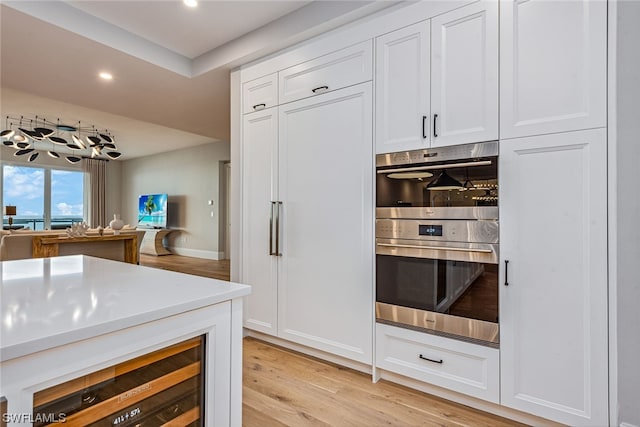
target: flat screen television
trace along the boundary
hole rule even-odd
[[[168,194],[148,194],[146,195],[140,195],[138,205],[138,227],[143,228],[167,228],[167,204]]]

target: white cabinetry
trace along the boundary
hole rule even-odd
[[[283,70],[279,72],[279,103],[281,104],[350,86],[365,81],[372,80],[372,50],[371,41],[369,40],[355,45]]]
[[[242,199],[244,213],[242,220],[243,232],[242,251],[243,265],[242,280],[252,286],[252,293],[245,299],[244,326],[269,334],[277,335],[277,257],[271,255],[273,244],[273,228],[270,223],[275,210],[272,202],[278,200],[277,187],[278,108],[271,108],[243,116],[243,135],[242,156],[243,160]]]
[[[429,147],[429,139],[430,62],[430,21],[424,21],[376,38],[376,64],[375,68],[376,108],[375,136],[377,153],[394,152]]]
[[[431,112],[434,116],[432,134],[432,146],[443,146],[493,140],[498,139],[498,1],[476,3],[438,16],[432,19],[431,86]]]
[[[502,273],[500,294],[501,362],[501,404],[569,425],[608,425],[607,328],[607,236],[606,129],[597,129],[544,136],[515,139],[501,143],[500,163],[501,235],[501,256],[508,266]]]
[[[363,248],[371,248],[373,244],[372,96],[371,83],[367,82],[244,116],[242,153],[243,159],[243,237],[242,242],[243,282],[252,285],[253,293],[247,298],[244,322],[245,327],[370,365],[372,358],[373,259],[371,253]]]
[[[500,2],[500,71],[501,75],[500,100],[500,139],[592,128],[606,126],[607,2],[586,0],[564,1],[506,1]]]
[[[278,105],[277,77],[277,73],[272,73],[272,74],[244,83],[242,88],[243,104],[243,113],[248,113],[258,111]]]
[[[431,19],[376,38],[376,153],[382,153],[493,140],[498,139],[498,3],[493,1],[481,1],[438,16]]]
[[[383,369],[425,382],[497,403],[499,402],[499,350],[461,341],[382,324],[376,324],[376,365]]]
[[[279,272],[278,324],[280,337],[367,364],[372,362],[373,255],[366,248],[373,248],[372,149],[372,109],[371,82],[366,82],[352,87],[285,105],[280,107],[279,132],[279,189],[282,202],[282,256]]]

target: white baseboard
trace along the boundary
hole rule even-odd
[[[220,260],[225,259],[225,252],[210,251],[177,247],[169,247],[168,249],[174,254],[184,256],[206,259],[216,260]]]

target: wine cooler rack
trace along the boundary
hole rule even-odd
[[[64,418],[66,426],[124,427],[175,426],[203,426],[205,336],[200,336],[55,386],[45,389],[34,394],[34,420],[47,420]],[[35,427],[60,424],[45,422],[34,422]]]

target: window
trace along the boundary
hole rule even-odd
[[[17,214],[13,219],[13,225],[17,228],[29,227],[34,230],[53,229],[65,229],[73,223],[83,221],[84,191],[84,173],[80,171],[74,171],[4,164],[3,169],[3,205],[16,205]],[[4,216],[3,225],[8,227],[8,218]]]

